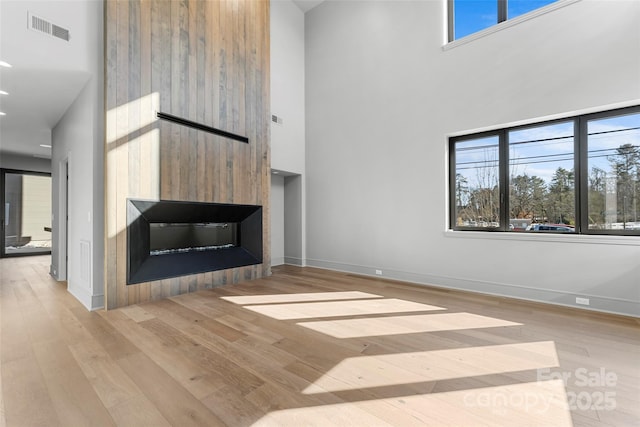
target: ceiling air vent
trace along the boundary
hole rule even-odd
[[[42,18],[32,14],[28,12],[28,27],[33,30],[45,33],[54,37],[67,41],[69,41],[70,37],[69,30],[54,24]]]

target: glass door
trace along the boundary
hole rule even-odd
[[[51,178],[50,174],[24,171],[2,170],[1,177],[2,212],[1,217],[2,229],[0,253],[1,257],[15,256],[49,254],[51,250],[51,225],[52,207]]]

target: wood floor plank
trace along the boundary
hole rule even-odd
[[[0,362],[5,363],[10,361],[28,357],[32,357],[32,354],[28,332],[24,324],[24,320],[21,309],[12,291],[12,285],[8,284],[3,284],[3,292],[0,304],[1,309],[0,314],[0,321],[2,324],[0,331],[2,334],[0,342]],[[24,286],[19,281],[15,286]]]
[[[116,423],[120,427],[168,427],[172,426],[160,412],[154,404],[150,402],[146,396],[142,395],[138,395],[133,397],[110,408],[109,411]]]
[[[273,276],[234,285],[222,286],[110,311],[89,312],[48,274],[49,256],[0,260],[0,427],[101,425],[134,426],[335,426],[518,426],[631,427],[640,421],[640,327],[638,319],[481,295],[317,269],[286,266],[275,267]],[[597,382],[609,373],[615,376],[610,383],[584,384],[580,375],[592,374]],[[534,398],[546,406],[527,406],[517,399]],[[599,397],[607,394],[614,407],[597,406]]]
[[[162,313],[167,317],[171,317],[172,321],[178,316],[187,322],[192,323],[230,342],[233,342],[246,336],[247,335],[238,330],[221,323],[216,320],[202,314],[196,311],[186,307],[171,300],[163,300],[149,306],[147,310],[155,314],[155,310],[162,309]]]
[[[164,347],[173,347],[180,358],[188,359],[197,365],[202,367],[211,375],[215,375],[227,385],[236,387],[242,393],[247,393],[262,384],[262,380],[245,369],[227,358],[224,354],[215,351],[205,346],[201,345],[195,340],[163,322],[145,321],[143,327],[156,335]]]
[[[94,340],[90,340],[70,346],[70,350],[81,369],[84,374],[90,382],[106,408],[110,409],[116,406],[135,399],[144,395],[135,384],[109,356],[107,352]],[[136,405],[142,406],[141,402],[137,401]]]
[[[2,382],[6,421],[8,426],[56,426],[60,425],[55,408],[44,378],[39,368],[37,361],[33,355],[29,357],[22,357],[2,364],[1,374],[3,378]]]
[[[117,361],[120,367],[128,374],[171,425],[178,426],[201,426],[206,427],[225,426],[225,423],[185,389],[161,368],[145,355],[138,352]]]
[[[228,426],[249,426],[257,419],[262,418],[266,413],[264,410],[260,409],[246,399],[246,395],[242,394],[235,387],[225,386],[202,399],[203,404],[207,406],[211,412],[215,414]]]
[[[112,324],[107,321],[99,314],[95,312],[87,312],[84,307],[77,307],[71,310],[74,315],[83,325],[88,331],[94,339],[98,340],[102,346],[112,358],[117,359],[136,353],[140,351],[124,334],[122,330],[117,330]]]
[[[68,426],[76,425],[97,426],[115,426],[114,422],[100,399],[91,385],[88,379],[83,373],[65,342],[61,340],[51,340],[35,343],[33,346],[37,361],[61,425]],[[82,405],[75,404],[81,401]]]
[[[124,334],[138,345],[141,352],[145,354],[175,380],[188,390],[196,398],[201,398],[208,395],[224,386],[224,382],[218,374],[183,357],[181,353],[173,347],[164,346],[161,338],[129,319],[118,310],[103,314],[115,325],[122,330]]]

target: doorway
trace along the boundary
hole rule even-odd
[[[2,228],[0,235],[0,257],[6,257],[51,254],[51,236],[52,232],[51,223],[52,212],[51,173],[46,173],[7,169],[0,169],[0,203],[1,209],[0,220]]]
[[[303,182],[302,175],[278,170],[272,170],[271,181],[271,260],[273,266],[285,264],[305,266],[304,243]]]

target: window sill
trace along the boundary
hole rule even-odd
[[[580,1],[581,0],[559,0],[556,2],[519,16],[497,24],[485,29],[461,38],[447,43],[442,48],[443,51],[447,51],[459,46],[469,43],[473,41],[514,26],[542,15],[553,11]]]
[[[443,232],[445,237],[450,238],[477,239],[495,240],[518,241],[544,242],[582,244],[614,245],[631,246],[640,246],[640,236],[634,236],[596,235],[589,235],[579,234],[575,235],[567,234],[539,233],[496,232],[474,231],[461,231],[447,230]]]

